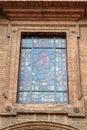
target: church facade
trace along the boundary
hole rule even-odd
[[[80,1],[69,0],[65,1],[56,1],[42,0],[44,1],[36,0],[28,0],[23,1],[23,0],[17,1],[19,0],[11,1],[4,0],[0,2],[0,130],[87,130],[87,2],[79,0]]]

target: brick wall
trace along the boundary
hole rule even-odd
[[[34,108],[34,109],[38,109],[38,107],[33,105],[34,106],[29,106],[25,105],[21,106],[16,104],[16,96],[17,90],[16,90],[18,75],[18,67],[19,51],[20,45],[18,44],[20,41],[20,36],[18,32],[23,31],[27,31],[31,29],[31,33],[33,30],[33,28],[37,30],[38,29],[46,30],[46,26],[44,27],[44,23],[48,23],[46,22],[40,22],[43,26],[40,26],[32,25],[32,22],[30,22],[30,26],[28,22],[13,22],[9,24],[11,24],[9,27],[8,21],[4,21],[2,20],[0,24],[0,110],[1,114],[0,119],[0,129],[5,129],[3,128],[9,127],[5,130],[16,129],[20,130],[31,129],[35,129],[39,130],[41,127],[41,130],[45,129],[66,130],[87,130],[87,26],[86,21],[84,25],[84,21],[80,23],[79,24],[78,29],[77,27],[77,23],[73,22],[61,22],[57,23],[55,22],[50,23],[53,31],[57,31],[56,30],[57,27],[60,32],[64,29],[69,31],[70,32],[68,36],[68,43],[73,43],[69,44],[68,48],[71,52],[72,51],[69,56],[72,55],[76,55],[73,57],[77,59],[77,55],[78,56],[79,62],[79,67],[78,69],[77,62],[74,63],[74,58],[73,62],[74,66],[72,65],[72,61],[69,60],[69,66],[72,66],[72,69],[69,71],[77,71],[77,73],[79,69],[79,79],[78,84],[73,82],[77,81],[73,80],[75,75],[72,76],[70,72],[69,80],[73,81],[69,83],[73,85],[73,84],[77,84],[77,88],[74,88],[76,95],[79,90],[81,98],[79,103],[77,100],[73,100],[76,101],[77,102],[74,102],[75,106],[80,106],[82,112],[84,108],[84,106],[81,100],[83,99],[85,102],[85,108],[86,112],[85,116],[77,115],[79,116],[68,116],[65,112],[65,114],[59,110],[60,106],[56,105],[54,109],[51,105],[50,107],[49,105],[49,109],[53,109],[57,110],[60,112],[58,113],[45,112],[48,108],[46,106],[44,107],[45,111],[43,114],[39,111],[36,112],[32,111],[31,113],[27,112],[28,111]],[[75,47],[77,47],[76,45],[72,46],[72,44],[75,42],[78,46],[78,51]],[[72,98],[75,98],[71,90],[70,93],[72,96]],[[74,49],[77,53],[74,54],[72,48],[74,47]],[[77,37],[77,40],[73,39],[73,37]],[[16,113],[16,109],[18,109],[18,114]],[[67,108],[65,107],[64,106],[63,111]],[[14,108],[9,107],[14,105]],[[8,113],[6,115],[6,111],[7,109]],[[72,108],[73,106],[73,101],[72,102]],[[56,25],[54,28],[54,24]],[[20,108],[21,110],[22,112],[20,112]],[[26,111],[25,110],[24,108],[26,108]],[[79,56],[77,54],[78,52]],[[23,113],[24,110],[25,113]]]

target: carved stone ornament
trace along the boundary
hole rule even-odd
[[[6,106],[6,111],[8,112],[12,111],[12,107],[10,106]]]

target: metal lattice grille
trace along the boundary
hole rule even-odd
[[[20,61],[19,79],[18,94],[18,102],[21,103],[66,103],[64,104],[68,103],[68,94],[67,75],[66,54],[66,38],[52,37],[29,37],[25,38],[22,38],[21,48]]]

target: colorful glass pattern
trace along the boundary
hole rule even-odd
[[[32,83],[33,85],[32,90],[40,90],[44,91],[42,90],[48,90],[46,91],[50,90],[53,90],[54,88],[54,79],[55,81],[54,74],[54,61],[55,63],[54,58],[54,50],[52,49],[33,49],[32,63],[33,73],[33,77],[32,75],[33,79],[33,83]]]
[[[56,91],[67,91],[68,87],[67,89],[67,73],[66,60],[66,50],[64,49],[56,49]]]
[[[31,67],[32,69],[31,64],[31,56],[32,50],[30,49],[22,49],[21,52],[20,66],[20,71],[19,76],[20,74],[19,83],[19,90],[22,90],[20,91],[25,90],[30,90],[30,86],[32,85],[31,81],[32,77],[32,71]]]
[[[19,77],[18,96],[18,102],[21,103],[59,103],[64,104],[68,103],[68,95],[67,74],[66,55],[66,38],[58,38],[54,37],[49,38],[45,37],[37,38],[39,37],[32,38],[34,37],[31,37],[27,38],[23,38],[22,40],[21,49],[20,66]]]
[[[21,103],[27,103],[31,102],[31,98],[30,100],[31,96],[30,92],[19,92],[18,95],[18,101]]]
[[[53,92],[32,92],[32,102],[35,103],[49,103],[47,102],[51,103],[54,103],[55,101],[55,93]]]

